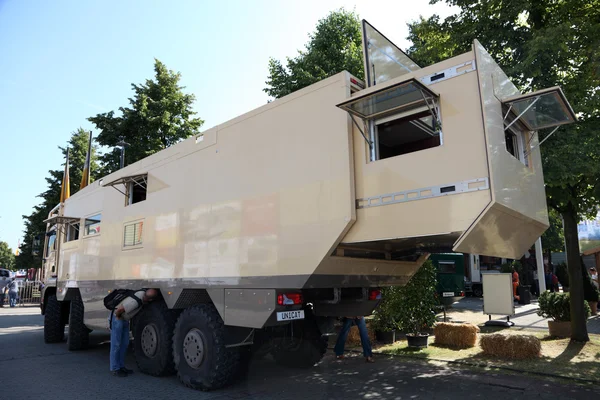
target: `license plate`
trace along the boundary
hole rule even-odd
[[[293,320],[304,319],[304,310],[300,310],[296,311],[293,311],[277,312],[277,321],[284,321]]]
[[[454,292],[443,292],[443,297],[454,297]]]

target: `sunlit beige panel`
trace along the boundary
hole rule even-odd
[[[458,252],[485,255],[513,259],[519,259],[548,227],[538,221],[519,214],[500,204],[496,203],[486,210],[469,231],[467,235],[460,239],[454,250]]]
[[[538,221],[543,225],[548,226],[548,221],[544,183],[538,139],[536,134],[530,146],[533,150],[530,155],[530,167],[526,166],[510,154],[506,149],[504,130],[504,117],[499,99],[510,96],[520,94],[518,90],[479,42],[475,40],[474,49],[476,53],[485,128],[491,176],[491,184],[493,200],[527,217]]]
[[[440,95],[443,145],[437,147],[372,162],[369,161],[368,148],[358,129],[354,128],[356,184],[357,199],[441,185],[450,185],[461,181],[489,177],[477,77],[474,71],[427,86]],[[464,194],[436,199],[428,199],[358,210],[357,221],[343,241],[354,242],[432,234],[466,229],[492,199],[488,190],[476,193]],[[377,86],[378,89],[405,79],[410,75],[419,78],[473,60],[475,55],[470,52]],[[370,88],[357,94],[363,95],[375,88]]]
[[[468,228],[490,201],[490,194],[488,189],[479,191],[392,204],[375,207],[365,208],[357,210],[357,221],[343,240],[344,243],[351,243],[398,238],[425,236],[455,232],[462,232]]]
[[[104,178],[105,183],[121,177],[148,173],[148,193],[145,201],[125,206],[125,197],[112,187],[94,187],[72,198],[72,210],[82,216],[102,211],[101,234],[94,238],[84,238],[79,241],[85,262],[81,262],[79,278],[83,280],[110,280],[195,278],[200,286],[206,283],[205,278],[249,276],[299,275],[312,273],[321,260],[328,255],[356,218],[351,153],[352,143],[350,122],[346,113],[334,106],[349,96],[348,73],[341,73],[204,132],[203,138],[193,137]],[[123,225],[143,220],[142,243],[134,248],[123,249]],[[84,195],[89,201],[81,201]]]
[[[374,281],[373,284],[379,283],[378,279],[385,279],[386,284],[405,284],[426,260],[428,256],[422,256],[416,262],[398,261],[393,261],[331,256],[323,260],[315,272],[317,276],[314,278],[318,279],[318,275],[337,275],[343,277],[355,277],[353,276],[366,277]]]

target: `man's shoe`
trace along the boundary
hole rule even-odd
[[[134,372],[133,370],[123,367],[119,370],[125,372],[127,374],[133,374]]]
[[[112,375],[114,376],[121,377],[126,377],[128,376],[127,372],[126,372],[121,369],[120,370],[112,371]]]

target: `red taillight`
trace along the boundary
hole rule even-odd
[[[381,290],[377,289],[371,289],[369,292],[369,300],[377,300],[381,299]]]
[[[282,293],[284,294],[279,294],[277,297],[277,301],[278,305],[295,305],[302,304],[303,302],[303,298],[302,294],[298,293]]]
[[[465,296],[465,292],[463,290],[461,293],[460,291],[460,296],[463,297]]]

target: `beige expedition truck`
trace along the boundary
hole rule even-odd
[[[381,286],[404,285],[433,251],[453,251],[518,259],[549,226],[537,131],[573,122],[575,116],[559,87],[522,95],[477,40],[469,52],[422,69],[364,20],[365,82],[344,71],[217,126],[119,170],[87,186],[54,209],[49,216],[44,253],[45,289],[43,294],[44,334],[46,342],[62,342],[66,324],[70,351],[86,347],[90,330],[108,330],[108,314],[102,299],[115,288],[159,288],[162,300],[145,307],[132,324],[136,360],[141,371],[155,376],[177,372],[184,385],[203,390],[215,389],[230,383],[253,349],[268,349],[279,364],[309,368],[323,357],[335,317],[371,314],[379,302]]]

